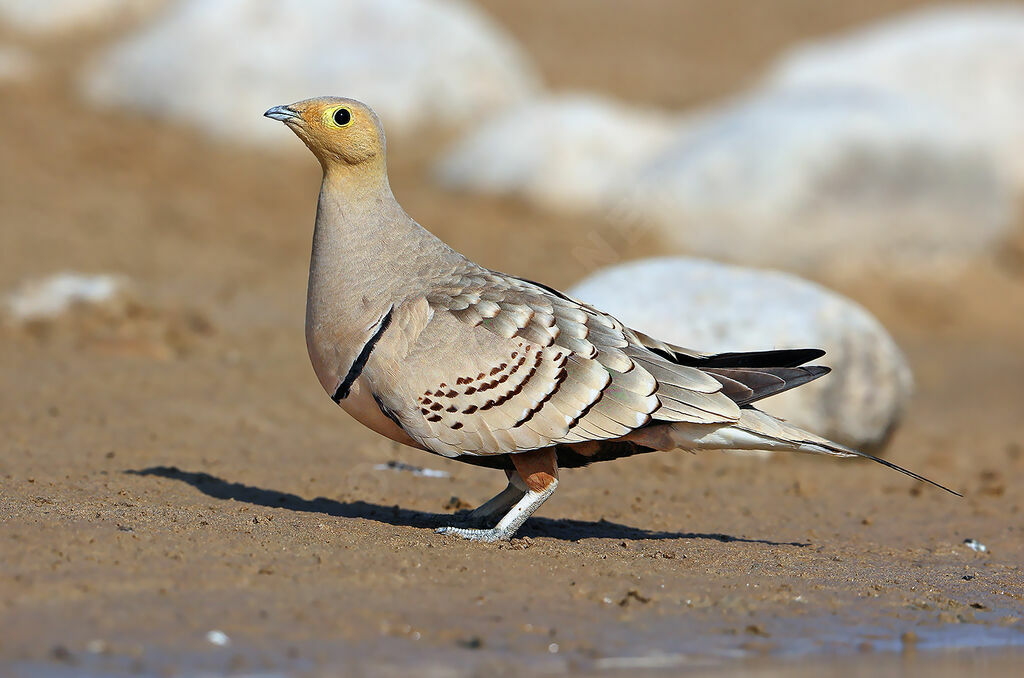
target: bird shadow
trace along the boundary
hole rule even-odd
[[[140,476],[154,476],[176,480],[189,484],[210,497],[302,512],[318,513],[334,517],[367,519],[391,525],[424,528],[435,528],[464,520],[469,512],[461,511],[452,514],[419,511],[361,501],[344,502],[321,497],[306,499],[294,494],[228,481],[204,472],[183,471],[173,466],[155,466],[142,469],[128,469],[123,473]],[[529,520],[520,531],[518,536],[547,537],[573,542],[591,538],[637,540],[698,539],[727,543],[735,542],[782,546],[807,547],[810,543],[746,538],[717,533],[701,533],[646,530],[605,520],[587,521],[534,517]]]

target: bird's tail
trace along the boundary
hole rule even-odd
[[[842,457],[859,457],[868,459],[918,480],[935,486],[957,496],[961,494],[907,469],[873,455],[849,448],[799,428],[749,406],[742,408],[739,420],[734,424],[715,428],[707,425],[678,422],[661,426],[639,429],[627,437],[631,442],[654,449],[665,450],[675,448],[691,450],[735,449],[744,450],[791,451],[820,454]]]
[[[844,457],[858,457],[865,458],[904,474],[915,479],[932,485],[957,496],[961,494],[923,476],[893,463],[870,454],[844,446],[799,428],[756,409],[749,407],[743,409],[739,420],[733,427],[759,439],[764,446],[755,449],[788,449],[794,451],[813,453]]]

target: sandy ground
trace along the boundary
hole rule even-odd
[[[318,170],[306,154],[275,155],[218,146],[188,131],[82,107],[67,92],[66,73],[89,45],[34,45],[46,58],[43,76],[29,86],[0,90],[0,290],[30,277],[66,270],[124,273],[135,282],[134,301],[125,307],[0,332],[0,675],[63,675],[125,671],[168,675],[191,671],[405,674],[634,673],[639,669],[761,675],[819,675],[826,667],[878,677],[917,667],[932,674],[1012,673],[1021,656],[969,648],[1024,643],[1024,423],[1024,235],[986,262],[928,278],[827,280],[878,314],[909,353],[919,391],[886,456],[966,493],[962,501],[873,465],[784,456],[765,461],[730,455],[652,454],[564,474],[559,492],[511,544],[479,545],[436,535],[430,529],[501,489],[503,476],[395,446],[354,424],[325,397],[308,366],[302,332],[305,279]],[[774,53],[795,39],[826,32],[914,3],[716,2],[605,2],[485,3],[523,42],[554,86],[594,88],[657,104],[687,106],[743,88]],[[401,140],[392,148],[393,185],[408,212],[482,264],[564,287],[604,261],[564,252],[581,237],[605,237],[625,259],[665,251],[653,236],[624,239],[611,224],[541,215],[513,202],[443,194],[425,178],[432,142]],[[447,471],[447,479],[374,468],[391,460]],[[228,646],[210,644],[210,630],[226,633]],[[512,239],[512,228],[534,231],[539,237]],[[965,538],[988,545],[984,554],[965,547]]]

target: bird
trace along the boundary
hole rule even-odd
[[[866,458],[957,495],[955,491],[886,460],[840,445],[757,410],[756,402],[826,375],[830,368],[807,364],[825,354],[819,349],[782,349],[753,352],[703,353],[667,343],[630,328],[611,315],[544,284],[484,268],[460,254],[411,218],[398,203],[388,182],[385,129],[370,106],[350,98],[319,97],[269,109],[264,116],[284,123],[307,146],[322,167],[309,271],[305,324],[306,347],[316,376],[329,397],[362,425],[399,443],[465,463],[505,471],[507,487],[456,524],[441,526],[436,531],[480,542],[508,541],[557,488],[559,468],[575,468],[643,453],[674,450],[780,450]]]

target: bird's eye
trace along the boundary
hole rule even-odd
[[[333,114],[333,121],[337,126],[342,127],[348,125],[351,121],[352,117],[349,109],[343,107],[336,110]]]

